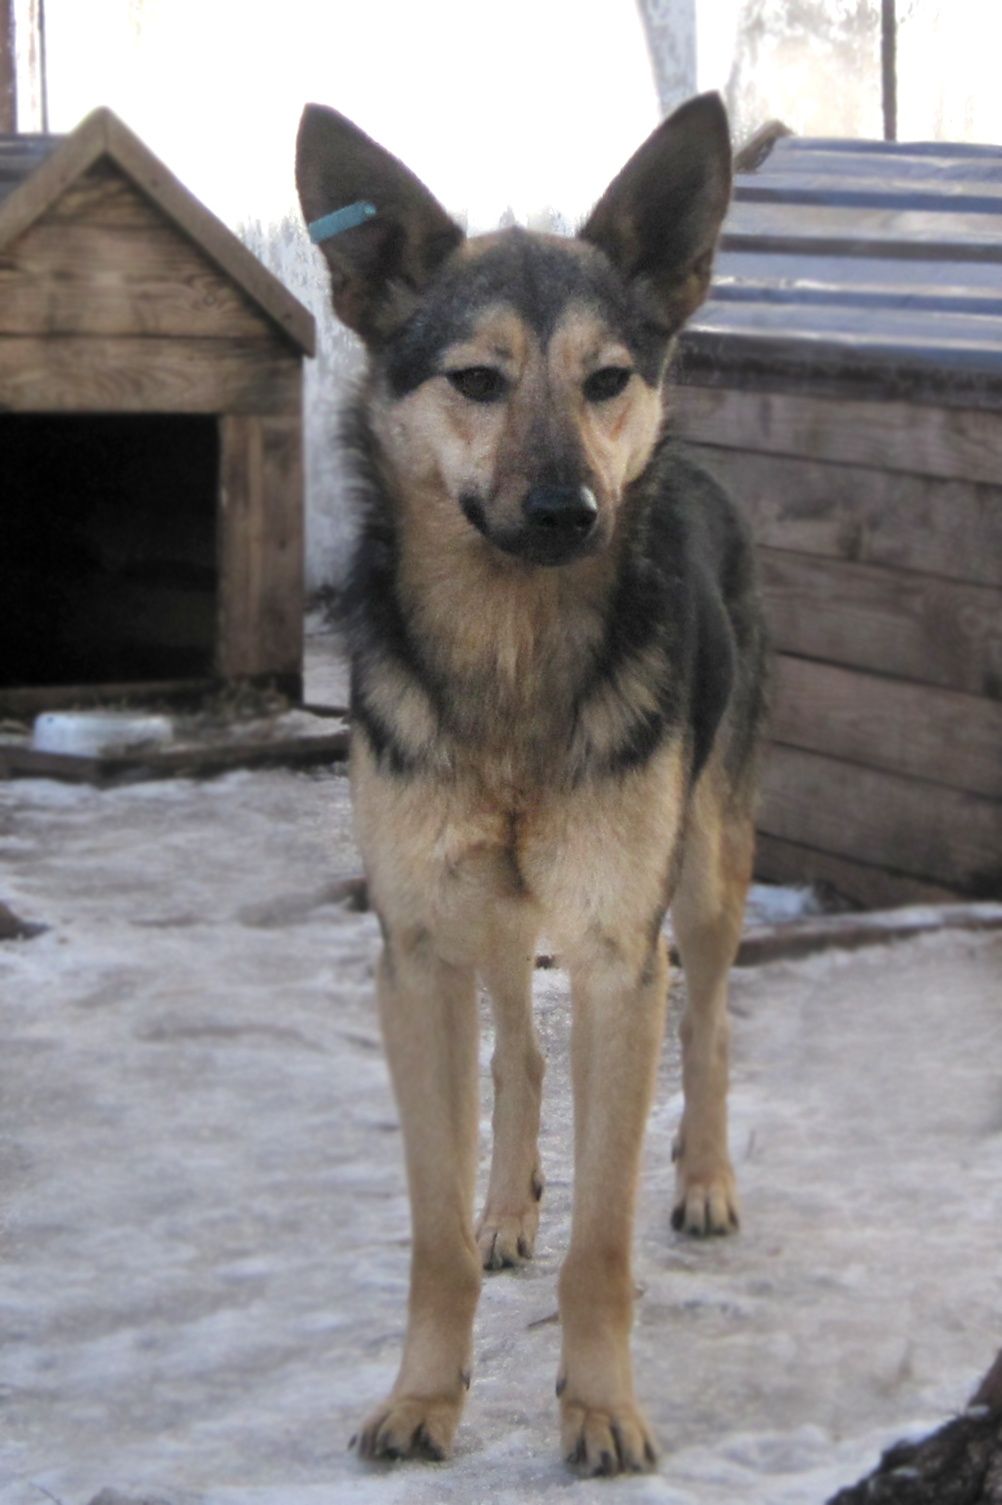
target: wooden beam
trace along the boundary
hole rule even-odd
[[[301,361],[278,336],[267,339],[199,339],[176,337],[10,337],[0,340],[0,410],[15,412],[77,412],[298,413],[301,401]]]
[[[1002,802],[842,762],[831,757],[772,744],[765,761],[760,828],[765,834],[876,867],[885,867],[933,885],[985,898],[1002,896]]]
[[[218,670],[225,679],[267,674],[302,677],[304,591],[303,578],[302,490],[303,482],[299,419],[278,420],[257,416],[225,417],[220,424],[222,493],[220,555]]]
[[[817,558],[765,547],[759,553],[767,620],[774,644],[780,651],[1002,701],[1002,617],[997,590],[914,573]]]
[[[914,475],[851,464],[836,464],[807,457],[746,453],[721,446],[692,446],[693,457],[722,482],[748,517],[758,544],[851,562],[919,572],[1002,588],[1002,486]]]
[[[103,336],[176,335],[202,339],[236,337],[272,342],[274,328],[258,307],[163,216],[149,210],[149,224],[81,223],[46,215],[8,247],[0,262],[0,335],[99,335]]]
[[[770,731],[774,742],[830,755],[845,761],[921,779],[1002,800],[1002,703],[925,685],[918,685],[783,654],[776,656]]]
[[[889,401],[874,401],[677,385],[670,390],[668,401],[669,422],[681,438],[743,451],[790,455],[922,475],[955,478],[996,485],[1002,473],[1002,414],[972,409],[951,409]]]
[[[936,904],[955,901],[959,896],[956,890],[944,885],[923,881],[890,868],[861,862],[805,844],[775,837],[761,831],[757,835],[755,873],[761,880],[783,884],[826,886],[853,903],[871,909],[888,909],[908,904]]]

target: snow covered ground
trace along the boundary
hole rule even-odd
[[[530,1268],[486,1280],[478,1321],[474,1386],[452,1464],[366,1469],[345,1446],[359,1419],[392,1381],[400,1341],[407,1272],[408,1219],[398,1130],[371,1002],[377,924],[333,901],[337,879],[358,870],[350,842],[346,783],[341,775],[270,771],[101,791],[32,780],[0,785],[0,899],[50,929],[37,939],[0,945],[0,1238],[0,1500],[3,1505],[84,1505],[103,1487],[179,1505],[299,1505],[592,1500],[691,1505],[818,1505],[870,1467],[880,1447],[904,1431],[934,1425],[965,1400],[1002,1341],[1002,1083],[1002,936],[953,933],[735,973],[732,1141],[744,1196],[745,1228],[736,1240],[691,1244],[670,1232],[670,1139],[680,1109],[677,1052],[667,1048],[647,1149],[638,1244],[637,1366],[640,1389],[665,1451],[658,1476],[575,1483],[560,1465],[553,1385],[556,1367],[555,1276],[568,1231],[570,1182],[566,991],[559,973],[537,973],[538,1014],[548,1060],[543,1151],[547,1188],[538,1258]],[[489,1037],[485,1032],[483,1123],[489,1123]]]

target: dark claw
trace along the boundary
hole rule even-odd
[[[674,1231],[682,1231],[684,1226],[685,1212],[684,1205],[680,1204],[673,1209],[671,1216],[671,1225]]]
[[[520,1236],[517,1242],[517,1249],[520,1256],[525,1259],[529,1259],[531,1256],[527,1241],[524,1237]]]
[[[349,1450],[355,1447],[358,1440],[358,1434],[356,1433],[351,1436],[347,1446]]]
[[[566,1457],[566,1463],[572,1467],[578,1467],[584,1461],[585,1453],[585,1444],[582,1436],[578,1441],[574,1448]]]
[[[596,1476],[611,1476],[618,1471],[617,1461],[613,1455],[607,1450],[603,1450],[598,1467],[595,1471]]]
[[[533,1172],[531,1183],[531,1187],[534,1198],[537,1202],[541,1200],[543,1194],[544,1184],[541,1175],[537,1172]]]
[[[645,1458],[648,1463],[652,1465],[656,1464],[657,1460],[657,1452],[653,1445],[649,1440],[645,1440],[644,1451]]]
[[[566,1375],[558,1376],[555,1387],[555,1393],[558,1399],[560,1398],[566,1389],[567,1381]]]
[[[411,1443],[411,1450],[429,1461],[442,1462],[445,1456],[443,1449],[430,1438],[423,1424],[421,1424],[416,1431]]]
[[[469,1391],[471,1384],[471,1372],[463,1370],[465,1371],[460,1371],[460,1380],[466,1390]]]

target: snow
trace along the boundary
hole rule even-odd
[[[865,950],[742,969],[735,974],[732,1142],[745,1205],[739,1238],[693,1244],[670,1232],[670,1142],[680,1108],[677,1048],[667,1047],[645,1160],[636,1259],[638,1385],[665,1452],[658,1476],[575,1483],[560,1464],[553,1385],[556,1369],[555,1276],[568,1235],[570,1182],[566,988],[560,973],[537,973],[537,1012],[548,1063],[542,1150],[547,1187],[537,1261],[486,1280],[478,1319],[474,1387],[450,1465],[365,1467],[345,1447],[360,1418],[394,1378],[407,1283],[408,1219],[399,1134],[371,1000],[377,923],[336,903],[336,881],[357,871],[344,776],[275,770],[100,791],[37,780],[0,784],[1,897],[22,917],[51,927],[37,939],[0,945],[0,1153],[1,1505],[84,1505],[103,1487],[183,1505],[302,1505],[509,1501],[609,1500],[687,1505],[818,1505],[870,1467],[881,1447],[962,1407],[998,1348],[1002,1282],[997,1253],[1002,1173],[1000,936],[949,932]],[[807,900],[766,893],[769,916],[800,913]],[[490,1036],[484,1028],[483,1168],[486,1172]]]

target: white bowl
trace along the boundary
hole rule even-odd
[[[161,745],[171,739],[173,728],[169,716],[131,711],[94,710],[90,711],[50,712],[39,715],[34,721],[31,744],[34,751],[91,756]]]

